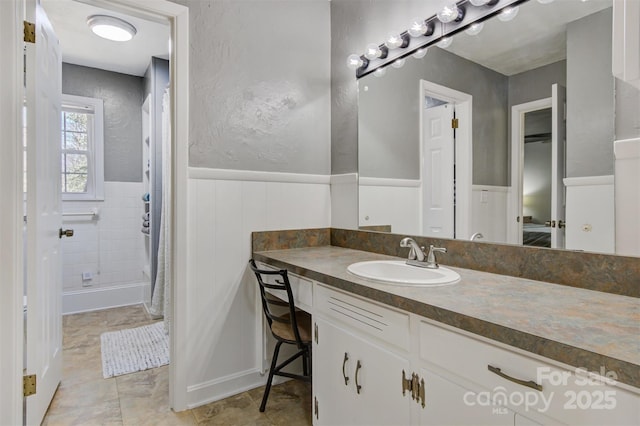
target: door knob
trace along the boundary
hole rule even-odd
[[[558,228],[565,228],[566,226],[566,222],[562,221],[564,220],[559,220],[558,223]]]
[[[61,239],[63,236],[68,237],[73,237],[74,233],[74,231],[73,229],[69,229],[63,230],[61,227],[59,230],[59,238]]]
[[[545,223],[545,227],[550,227],[555,228],[556,226],[556,221],[554,220],[550,220],[552,221],[546,221]]]

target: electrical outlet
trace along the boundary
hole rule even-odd
[[[82,286],[84,287],[88,287],[92,286],[92,282],[93,276],[92,272],[83,272],[82,275]]]

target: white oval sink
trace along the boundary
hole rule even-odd
[[[457,283],[460,279],[460,275],[454,271],[444,267],[440,267],[436,269],[431,269],[408,265],[403,261],[366,261],[351,264],[347,268],[348,272],[363,278],[387,283],[391,283],[400,285],[423,286],[441,286]]]

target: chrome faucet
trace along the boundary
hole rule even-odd
[[[433,245],[430,245],[429,251],[427,257],[425,268],[435,269],[439,268],[436,257],[435,253],[438,252],[447,253],[447,249],[443,247],[441,248],[434,247]]]
[[[427,255],[424,254],[424,247],[420,247],[411,237],[406,237],[401,240],[400,245],[402,247],[409,247],[410,249],[407,262],[405,262],[409,265],[433,269],[439,268],[435,253],[440,252],[447,253],[447,248],[438,248],[432,245],[431,244]]]
[[[402,247],[409,247],[410,249],[408,256],[409,261],[414,260],[412,261],[424,262],[425,256],[423,251],[425,247],[420,247],[411,237],[406,237],[401,240],[400,245]]]
[[[473,236],[470,237],[470,241],[473,241],[477,239],[481,239],[484,238],[483,234],[479,232],[477,232],[471,235]]]

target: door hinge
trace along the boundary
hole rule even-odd
[[[413,373],[410,378],[407,378],[404,369],[402,372],[402,387],[403,397],[406,393],[406,391],[410,391],[413,400],[420,404],[421,404],[422,408],[425,408],[425,386],[424,379],[420,379],[420,378],[417,374]]]
[[[35,33],[35,24],[27,21],[24,21],[24,42],[33,43],[35,43],[36,36]]]
[[[314,330],[315,340],[316,344],[320,343],[318,341],[318,327],[317,323],[314,323]]]
[[[453,118],[451,122],[451,126],[453,129],[457,129],[459,126],[459,122],[458,118]]]
[[[27,375],[23,376],[23,393],[24,397],[30,396],[31,395],[36,394],[36,375],[34,374],[32,375]]]
[[[316,417],[316,419],[319,419],[319,405],[318,401],[316,397],[314,397],[314,414]]]

